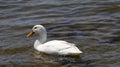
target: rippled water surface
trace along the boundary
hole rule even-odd
[[[6,66],[6,65],[15,67],[18,66],[24,66],[43,67],[94,67],[120,67],[120,15],[120,1],[118,0],[0,0],[0,65],[2,66]],[[48,40],[58,39],[63,40],[64,40],[75,43],[84,53],[82,55],[81,59],[79,59],[75,60],[75,59],[58,57],[43,55],[38,54],[34,48],[33,49],[33,44],[37,36],[29,37],[31,38],[26,38],[26,34],[30,31],[31,31],[32,26],[37,24],[41,24],[43,25],[47,28],[48,34]]]

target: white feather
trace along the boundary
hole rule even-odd
[[[46,42],[45,42],[47,38],[47,33],[45,29],[42,25],[35,25],[32,29],[34,32],[39,34],[39,36],[37,40],[36,40],[34,44],[34,48],[39,51],[42,52],[50,54],[66,55],[75,54],[79,54],[83,52],[79,50],[75,45],[75,44],[60,40],[54,40]],[[35,28],[36,27],[38,28]]]

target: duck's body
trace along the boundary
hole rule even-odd
[[[67,41],[57,40],[53,40],[40,45],[40,44],[39,40],[36,40],[35,45],[34,43],[35,46],[33,47],[39,51],[44,52],[49,54],[53,54],[64,55],[77,54],[83,53],[74,45],[74,44],[66,42]],[[38,44],[39,44],[39,45],[38,46]]]
[[[32,28],[32,32],[27,35],[27,37],[28,37],[35,33],[38,33],[39,35],[38,39],[36,40],[34,44],[34,48],[39,51],[44,53],[51,54],[66,55],[78,55],[82,53],[82,51],[81,51],[75,46],[76,45],[65,41],[59,40],[54,40],[46,42],[45,42],[47,37],[47,33],[45,28],[41,25],[36,25]]]

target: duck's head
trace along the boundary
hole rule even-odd
[[[44,27],[45,26],[40,25],[36,25],[34,26],[33,26],[32,30],[28,35],[27,33],[27,37],[29,37],[36,33],[41,33],[46,31]]]

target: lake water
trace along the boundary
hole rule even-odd
[[[25,66],[38,67],[120,67],[120,1],[118,0],[0,0],[0,66],[17,67]],[[48,40],[58,39],[61,40],[65,40],[76,44],[77,47],[84,52],[81,57],[81,61],[80,59],[74,60],[69,58],[61,57],[48,56],[44,55],[39,55],[37,51],[33,48],[33,44],[37,36],[36,35],[32,37],[28,38],[26,36],[28,32],[30,32],[32,27],[37,24],[41,24],[43,25],[47,28],[48,34]]]

